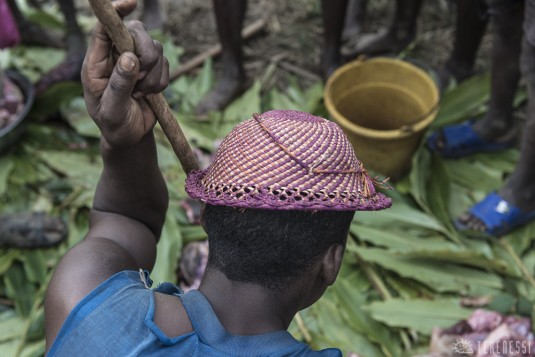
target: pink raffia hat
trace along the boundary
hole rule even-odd
[[[384,184],[369,177],[361,162],[356,158],[353,148],[346,136],[338,125],[325,119],[303,112],[288,110],[273,110],[260,115],[254,114],[252,118],[236,126],[225,138],[216,154],[214,162],[205,170],[191,172],[186,179],[186,190],[190,197],[212,205],[278,210],[329,210],[338,211],[381,210],[391,206],[391,199],[376,190],[374,186]]]

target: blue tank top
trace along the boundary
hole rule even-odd
[[[105,357],[148,356],[282,356],[342,356],[339,349],[327,349],[320,351],[313,351],[306,344],[296,341],[288,331],[277,331],[260,335],[244,336],[230,335],[222,326],[208,301],[199,291],[193,290],[185,294],[173,284],[165,283],[152,290],[148,273],[132,271],[124,271],[116,274],[98,286],[73,309],[65,321],[47,356]],[[191,321],[193,332],[181,336],[172,338],[165,335],[153,321],[155,308],[154,299],[154,292],[176,295],[181,301]]]

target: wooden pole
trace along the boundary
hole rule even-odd
[[[170,143],[186,174],[193,170],[198,170],[198,163],[189,144],[164,97],[160,92],[159,94],[147,95],[146,99],[163,131]],[[128,51],[134,53],[134,43],[131,36],[119,15],[109,0],[88,0],[97,18],[104,27],[109,36],[120,53]]]

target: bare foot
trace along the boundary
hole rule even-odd
[[[61,37],[37,25],[30,22],[26,22],[20,26],[19,30],[21,35],[22,43],[28,45],[59,48],[64,48],[65,46],[64,42]]]
[[[484,118],[474,123],[472,126],[473,131],[487,142],[492,143],[509,143],[517,137],[518,133],[518,128],[514,126],[507,126],[508,121],[492,119],[488,114]],[[447,143],[442,131],[438,131],[435,144],[436,148],[439,153],[446,148]]]
[[[529,212],[535,209],[535,189],[524,185],[524,187],[515,187],[514,179],[509,179],[502,189],[498,193],[500,197],[510,205],[519,208],[524,212]],[[480,232],[486,232],[488,227],[482,220],[469,212],[466,212],[459,217],[458,218],[458,222],[470,230]]]
[[[406,33],[402,34],[388,29],[384,29],[374,34],[368,34],[362,35],[352,52],[344,54],[350,57],[353,57],[361,54],[376,55],[388,53],[398,53],[410,44],[414,40],[415,34],[411,33]]]
[[[342,34],[342,41],[344,42],[348,42],[355,38],[361,33],[362,27],[361,25],[356,23],[348,26],[344,27]]]
[[[341,47],[340,51],[343,57],[351,60],[358,56],[354,52],[361,38],[361,30],[353,28],[354,29],[344,29],[342,40],[343,45]]]
[[[75,52],[77,53],[68,54],[64,61],[44,75],[35,85],[36,95],[39,95],[43,93],[54,84],[65,81],[79,81],[81,69],[85,55],[85,52]]]
[[[217,82],[216,86],[203,98],[197,106],[196,111],[196,115],[205,115],[210,112],[219,111],[223,109],[243,93],[246,88],[245,77],[241,76],[235,77],[226,76]]]
[[[469,212],[465,212],[460,216],[458,218],[458,222],[469,230],[480,232],[485,232],[487,228],[484,222],[483,222],[478,218],[474,216]]]
[[[454,80],[459,83],[474,75],[475,71],[474,70],[473,65],[466,65],[455,63],[448,62],[445,64],[436,71],[437,76],[439,81],[440,89],[442,91],[446,90],[449,86],[452,80]]]

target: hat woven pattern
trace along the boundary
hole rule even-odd
[[[213,205],[284,210],[377,210],[389,207],[391,203],[390,199],[375,190],[374,180],[369,177],[361,162],[356,158],[352,146],[339,126],[325,119],[301,112],[285,110],[274,110],[258,115],[236,126],[222,143],[211,166],[204,170],[190,173],[186,181],[186,190],[191,197]]]

